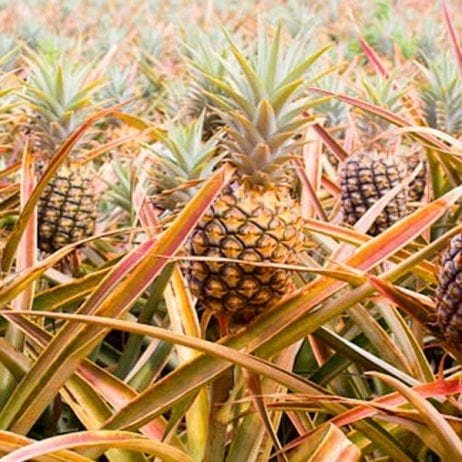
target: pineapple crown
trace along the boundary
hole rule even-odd
[[[136,41],[139,48],[139,52],[140,54],[139,59],[140,61],[149,63],[158,59],[161,57],[163,45],[164,45],[163,41],[164,39],[160,30],[161,29],[154,29],[154,31],[151,27],[147,30],[142,30],[139,34]]]
[[[0,69],[7,72],[13,70],[17,63],[17,56],[20,49],[20,46],[14,36],[6,33],[0,33]]]
[[[106,84],[98,96],[109,104],[115,104],[125,102],[136,97],[136,90],[134,84],[136,77],[137,69],[136,64],[123,67],[123,66],[116,64],[109,67],[106,72],[108,79]],[[129,104],[124,106],[121,110],[123,112],[133,111],[136,103],[132,102]]]
[[[169,123],[166,131],[156,130],[155,135],[159,142],[145,147],[154,155],[154,167],[152,176],[154,191],[157,202],[165,204],[169,208],[173,208],[177,204],[185,202],[194,195],[198,183],[210,176],[212,171],[224,155],[217,155],[218,134],[203,142],[204,112],[199,118],[188,123],[175,124],[173,121]]]
[[[417,40],[418,54],[418,58],[424,62],[430,60],[432,61],[438,58],[442,45],[442,38],[445,33],[445,29],[443,25],[432,16],[427,16],[423,22],[418,32]]]
[[[3,149],[13,145],[10,141],[14,138],[16,130],[20,125],[20,114],[16,109],[18,105],[16,96],[14,92],[18,85],[13,72],[4,72],[0,71],[0,149]],[[0,69],[4,59],[8,59],[9,53],[8,53],[0,58]],[[1,163],[0,168],[4,167],[3,163]]]
[[[456,136],[462,134],[462,81],[455,61],[450,55],[446,55],[435,62],[428,62],[426,67],[419,65],[425,79],[421,87],[421,95],[425,105],[425,113],[427,121],[430,126],[441,130]]]
[[[212,83],[204,74],[210,75],[219,80],[223,80],[225,75],[225,69],[222,61],[218,60],[214,56],[209,53],[212,48],[224,59],[226,59],[226,44],[225,35],[212,32],[212,35],[208,35],[198,28],[190,27],[184,30],[184,39],[182,42],[182,52],[188,64],[193,77],[192,83],[189,87],[184,103],[186,115],[196,118],[204,110],[213,103],[208,96],[209,93],[217,94],[224,96],[219,87]]]
[[[320,113],[326,115],[326,127],[335,127],[347,123],[348,113],[348,106],[340,100],[336,98],[332,98],[321,104],[317,105],[316,110]],[[320,83],[320,87],[334,93],[345,93],[345,81],[340,74],[336,74],[332,75],[327,75]]]
[[[142,96],[146,102],[150,106],[158,107],[162,109],[162,105],[167,105],[168,93],[167,83],[165,77],[164,72],[158,62],[156,61],[154,66],[152,62],[150,62],[144,59],[138,61],[138,66],[142,80]],[[168,112],[168,110],[164,110],[164,112]]]
[[[40,144],[47,152],[52,153],[85,119],[96,105],[94,94],[102,85],[102,81],[93,79],[89,66],[79,66],[63,55],[57,58],[46,59],[43,55],[31,54],[27,60],[30,70],[22,97],[26,101],[31,112],[32,126]]]
[[[372,76],[360,76],[359,81],[358,96],[368,102],[386,109],[391,112],[398,113],[403,107],[402,98],[405,94],[407,89],[400,79],[399,81],[394,74],[386,78],[381,75],[377,74]],[[358,114],[359,127],[368,133],[368,136],[374,136],[388,129],[392,125],[382,117],[366,112],[359,111]]]
[[[234,43],[228,33],[224,31],[227,41],[227,57],[223,57],[212,48],[208,50],[209,55],[221,63],[224,72],[222,76],[210,74],[209,70],[197,66],[199,72],[221,91],[206,93],[226,126],[226,136],[222,143],[230,150],[232,162],[236,165],[238,174],[257,184],[264,184],[280,174],[280,166],[289,160],[295,146],[294,136],[314,118],[303,117],[303,113],[316,104],[305,93],[309,81],[307,75],[313,63],[326,51],[328,46],[307,56],[308,35],[285,39],[280,25],[272,37],[260,26],[258,30],[257,46],[255,51],[249,59]]]
[[[267,21],[273,24],[276,24],[283,21],[286,28],[291,35],[292,36],[296,36],[308,32],[309,30],[312,36],[316,26],[318,26],[319,22],[320,11],[315,11],[314,5],[303,4],[297,0],[288,0],[282,4],[277,4],[266,11]]]

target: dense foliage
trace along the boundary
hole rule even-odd
[[[456,1],[424,2],[415,0],[227,1],[20,0],[0,2],[0,394],[0,461],[220,462],[453,461],[462,460],[462,22]]]

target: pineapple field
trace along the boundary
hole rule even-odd
[[[0,462],[355,462],[462,462],[462,5],[460,0],[312,0],[187,1],[183,0],[0,0],[0,417]]]

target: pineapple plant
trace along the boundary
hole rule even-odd
[[[386,109],[390,112],[395,113],[405,112],[406,109],[403,104],[403,98],[409,90],[409,86],[399,82],[394,74],[386,78],[380,75],[372,77],[363,77],[360,79],[361,83],[359,94],[364,100],[382,108]],[[378,151],[384,153],[394,148],[383,135],[387,131],[394,128],[392,124],[383,118],[377,115],[363,112],[358,112],[357,119],[361,142],[365,144],[373,141],[372,147]],[[417,174],[414,180],[409,184],[407,189],[409,198],[414,202],[420,201],[423,196],[426,184],[427,170],[427,163],[421,148],[414,146],[409,146],[405,145],[399,155],[396,161],[404,164],[408,175],[412,174],[419,163],[422,163],[422,167]]]
[[[267,12],[268,16],[267,21],[273,24],[283,22],[289,33],[294,37],[298,34],[306,34],[307,30],[312,30],[312,35],[318,24],[318,19],[317,14],[320,14],[310,5],[302,5],[298,2],[294,0],[289,0],[285,3],[280,5],[276,5],[273,9]]]
[[[429,126],[445,132],[457,138],[461,136],[462,132],[462,108],[460,104],[462,96],[462,84],[456,62],[450,55],[444,55],[437,60],[427,63],[427,66],[419,66],[423,75],[424,79],[420,86],[421,97],[424,103],[424,111],[427,122]]]
[[[9,72],[3,69],[3,67],[8,65],[8,62],[11,58],[11,51],[3,55],[0,55],[0,82],[2,89],[0,92],[0,150],[4,149],[11,150],[15,143],[15,139],[20,131],[18,128],[21,115],[17,107],[18,103],[17,98],[13,90],[16,88],[17,84],[16,76]]]
[[[0,67],[2,71],[10,72],[14,70],[17,65],[17,60],[19,52],[19,46],[14,36],[10,34],[6,33],[0,33]]]
[[[151,117],[155,117],[161,114],[175,114],[177,109],[177,104],[171,101],[170,87],[168,85],[175,71],[170,59],[160,59],[168,56],[163,48],[163,38],[160,33],[150,29],[149,32],[140,37],[138,41],[140,48],[137,54],[138,69],[139,73],[138,78],[138,83],[144,105],[143,112]]]
[[[282,29],[278,28],[272,39],[260,28],[256,54],[251,58],[246,58],[228,37],[228,49],[235,61],[225,60],[210,48],[209,53],[223,63],[224,75],[222,80],[204,73],[207,78],[221,90],[221,94],[209,94],[226,128],[223,143],[229,153],[229,160],[236,168],[234,177],[198,223],[188,243],[189,255],[207,259],[187,261],[185,267],[191,290],[204,308],[218,317],[237,325],[250,320],[276,303],[292,288],[290,272],[275,265],[294,263],[302,242],[300,207],[298,199],[284,177],[284,166],[291,157],[297,143],[294,137],[311,120],[300,116],[313,103],[304,94],[305,77],[311,65],[322,52],[306,57],[304,53],[304,41],[300,38],[284,42]],[[216,261],[217,257],[234,261]]]
[[[439,56],[445,31],[444,27],[440,21],[431,16],[425,18],[417,32],[416,43],[418,50],[417,60],[422,63],[429,62],[433,62],[437,60]]]
[[[100,86],[100,82],[89,80],[89,68],[80,67],[62,57],[49,60],[42,56],[32,55],[28,60],[30,70],[22,97],[27,102],[28,119],[27,128],[34,140],[34,151],[38,162],[46,162],[50,160],[65,140],[85,119],[96,106],[92,96]],[[96,208],[97,204],[89,167],[76,167],[75,162],[77,158],[74,150],[70,158],[49,183],[39,199],[38,208],[38,246],[42,251],[52,252],[66,245],[92,235],[94,231],[96,220]]]
[[[359,74],[358,79],[359,86],[355,93],[359,97],[365,101],[381,107],[393,113],[398,113],[403,109],[402,98],[408,89],[405,86],[397,84],[397,80],[394,75],[386,78],[381,75],[367,76],[363,74]],[[361,111],[355,112],[360,141],[364,144],[374,142],[371,147],[383,152],[388,149],[386,139],[382,138],[382,134],[394,126],[391,123],[377,115]]]
[[[405,173],[403,166],[383,153],[362,151],[348,157],[340,168],[341,203],[344,221],[352,226],[366,213],[368,209],[389,191],[396,186],[404,179]],[[379,215],[367,233],[373,236],[379,234],[407,214],[407,199],[406,192],[401,190],[390,201]]]
[[[324,114],[326,118],[325,127],[334,130],[346,124],[348,119],[348,108],[342,101],[332,98],[321,104],[317,105],[316,109],[318,113]],[[345,82],[340,74],[326,76],[320,83],[320,86],[324,89],[337,93],[345,93]]]
[[[411,9],[407,10],[403,9],[398,10],[400,14],[397,14],[395,2],[388,0],[379,0],[371,2],[365,2],[365,17],[360,18],[363,25],[362,34],[368,43],[384,58],[390,61],[394,62],[398,59],[412,59],[417,51],[417,39],[413,30],[409,29],[409,21],[415,21],[416,12]],[[362,54],[361,46],[357,39],[349,42],[349,54]]]
[[[104,0],[15,2],[0,0],[3,32],[0,36],[0,71],[0,251],[2,272],[0,294],[0,460],[81,460],[161,460],[249,462],[283,460],[407,461],[462,460],[459,424],[461,344],[461,168],[457,142],[448,142],[444,154],[433,148],[427,131],[408,103],[418,91],[433,91],[424,71],[408,82],[402,105],[393,86],[406,78],[394,73],[393,81],[371,77],[373,68],[363,52],[342,71],[348,40],[357,40],[355,23],[377,51],[384,68],[415,69],[413,60],[405,61],[419,47],[437,69],[445,50],[437,26],[446,34],[440,10],[419,0],[328,1],[302,2],[173,2]],[[25,205],[32,186],[27,159],[54,166],[60,148],[100,100],[101,107],[129,99],[123,114],[108,115],[71,152],[40,198],[40,247],[50,254],[37,263],[32,226],[23,227],[31,209]],[[343,174],[344,202],[350,201],[351,224],[380,200],[384,210],[370,232],[375,235],[399,219],[398,227],[373,239],[356,240],[354,253],[341,250],[352,241],[338,226],[340,187],[336,169]],[[458,82],[450,72],[448,83],[437,89],[427,112],[436,115],[431,125],[460,138],[457,123]],[[391,193],[414,178],[424,149],[429,153],[433,204],[419,203],[425,180],[415,189],[391,197]],[[98,227],[109,231],[85,250],[83,265],[75,253],[65,260],[53,250],[85,236],[94,225],[94,202],[98,202]],[[85,95],[92,73],[68,83],[82,68],[58,60],[71,45],[73,59],[100,61],[92,74],[105,71],[107,86]],[[375,112],[359,114],[360,104],[341,95],[355,96],[397,113],[411,122],[403,131],[392,127]],[[333,54],[319,61],[319,68],[308,68],[308,50],[325,40]],[[303,127],[314,110],[319,124],[352,156],[339,151],[317,127]],[[434,255],[448,241],[435,287]],[[303,156],[306,172],[299,171],[299,191],[290,175]],[[301,223],[298,210],[307,202],[317,210]],[[110,152],[87,169],[79,166],[108,148]],[[40,65],[27,53],[28,46],[46,55]],[[321,143],[337,154],[335,165],[324,156]],[[224,162],[233,164],[222,177],[213,175]],[[403,220],[397,217],[405,207],[418,209]],[[299,40],[315,17],[309,41]],[[254,26],[266,17],[268,36]],[[230,45],[219,24],[234,32]],[[286,20],[285,32],[276,32],[279,18]],[[310,102],[312,86],[315,94],[331,95]],[[230,321],[233,335],[220,339]],[[298,293],[288,296],[293,278]],[[90,442],[93,451],[83,451],[81,443]],[[105,184],[104,198],[93,193]],[[460,23],[453,14],[455,32],[460,32]],[[308,233],[301,253],[302,229]],[[20,32],[26,18],[30,33]],[[90,175],[98,167],[98,184]],[[427,17],[432,27],[421,27]],[[188,284],[198,299],[189,296]]]
[[[213,48],[220,57],[226,58],[227,49],[224,40],[223,34],[216,33],[211,37],[197,29],[185,30],[185,39],[183,43],[183,54],[193,78],[192,82],[183,98],[183,112],[186,117],[197,117],[200,113],[205,113],[204,132],[204,137],[207,138],[211,136],[220,128],[221,120],[217,113],[210,108],[213,106],[210,95],[216,94],[224,96],[219,86],[206,76],[212,76],[219,81],[223,80],[225,73],[224,65],[223,61],[210,54],[210,50]]]
[[[361,77],[361,88],[359,93],[364,100],[380,107],[384,108],[393,113],[399,113],[405,110],[402,99],[409,89],[407,85],[402,84],[398,84],[398,80],[394,74],[386,78],[380,75],[372,77]],[[408,186],[407,190],[409,199],[414,202],[418,202],[422,199],[425,189],[427,173],[427,163],[421,149],[415,149],[415,147],[403,146],[405,152],[400,152],[396,162],[404,164],[408,175],[412,174],[420,162],[422,166],[415,178]],[[386,120],[376,115],[362,112],[357,113],[358,126],[360,133],[360,138],[363,143],[367,143],[372,139],[374,144],[371,146],[379,152],[386,153],[393,148],[386,138],[381,137],[385,132],[393,128],[392,124]]]
[[[391,147],[383,134],[391,128],[391,124],[386,120],[374,114],[357,112],[357,121],[360,141],[365,147],[347,159],[340,168],[341,202],[344,221],[352,226],[361,218],[368,209],[388,192],[404,180],[406,176],[412,174],[414,170],[423,160],[419,151],[410,151],[408,147],[404,146],[406,152],[393,156],[389,155]],[[424,162],[424,168],[421,168],[416,177],[408,186],[406,191],[400,191],[387,205],[379,215],[367,233],[374,236],[379,234],[408,213],[409,209],[409,200],[416,201],[421,199],[425,190],[426,178],[426,170]],[[402,110],[401,98],[406,90],[396,85],[393,77],[385,78],[379,75],[372,78],[361,77],[360,96],[367,101],[395,113]]]
[[[223,154],[218,155],[217,150],[218,137],[214,136],[203,142],[204,121],[205,115],[203,112],[198,118],[180,124],[170,121],[167,125],[167,131],[155,130],[155,136],[158,141],[145,147],[145,151],[151,155],[152,165],[149,172],[152,201],[156,208],[165,212],[165,216],[175,214],[194,194],[197,189],[197,185],[208,177],[219,161],[223,158]]]
[[[448,247],[442,256],[442,262],[438,277],[439,284],[436,295],[436,300],[437,312],[435,324],[438,329],[447,343],[459,350],[462,348],[462,233],[452,238]]]

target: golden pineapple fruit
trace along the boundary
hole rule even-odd
[[[204,306],[215,313],[227,312],[235,322],[243,322],[247,321],[281,299],[291,286],[289,272],[285,269],[272,266],[256,266],[245,262],[257,263],[286,264],[294,263],[296,255],[301,246],[301,228],[302,224],[298,204],[291,195],[289,188],[283,186],[264,187],[243,182],[236,179],[216,201],[200,221],[189,242],[188,251],[193,256],[238,260],[229,262],[217,261],[191,261],[187,268],[187,275],[193,292],[201,301]]]

